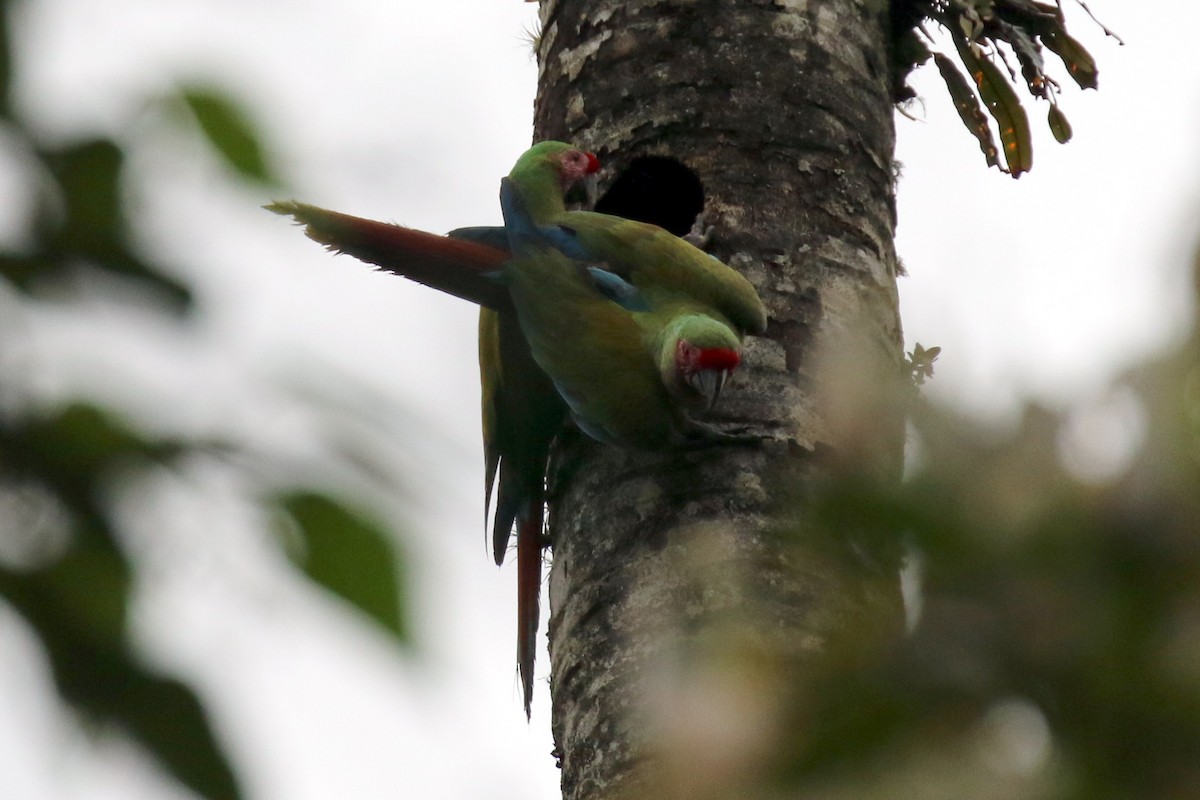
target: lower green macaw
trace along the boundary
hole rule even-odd
[[[744,278],[705,254],[689,262],[690,253],[670,240],[692,247],[652,226],[620,220],[617,233],[604,215],[575,213],[563,215],[573,221],[586,220],[593,228],[539,225],[530,215],[515,180],[504,180],[501,199],[513,257],[503,270],[516,313],[535,361],[549,376],[580,429],[596,440],[632,449],[660,449],[711,436],[713,432],[694,421],[688,413],[710,409],[740,359],[742,333],[730,317],[757,322],[753,302],[743,305],[735,293],[732,300],[720,297],[712,284],[725,279],[738,291]],[[589,232],[609,247],[610,260],[601,267],[580,259],[597,250],[577,247]],[[610,269],[614,263],[624,267],[632,282]],[[642,252],[657,260],[642,264]],[[766,319],[760,303],[756,312]],[[635,235],[622,239],[621,231]]]
[[[564,196],[570,188],[599,169],[595,156],[560,142],[542,142],[523,154],[506,180],[508,228],[460,228],[448,238],[295,203],[278,203],[267,207],[305,224],[307,235],[336,252],[344,253],[481,305],[479,336],[485,466],[485,511],[496,497],[492,533],[494,557],[501,564],[515,523],[518,534],[518,661],[526,713],[530,711],[542,564],[545,477],[551,444],[569,411],[585,434],[627,447],[665,447],[705,433],[687,414],[710,406],[740,359],[741,335],[765,330],[766,312],[750,284],[736,272],[662,228],[609,215],[565,210]],[[509,240],[518,242],[519,257],[510,262]]]

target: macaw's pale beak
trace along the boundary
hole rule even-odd
[[[586,208],[590,209],[594,208],[599,198],[598,177],[596,173],[592,172],[585,177],[581,182],[586,198]]]
[[[593,209],[599,197],[598,179],[596,174],[587,174],[574,182],[567,190],[564,195],[564,202],[569,207],[574,208]]]
[[[731,374],[731,370],[701,369],[692,374],[687,381],[705,400],[704,410],[709,410],[715,405],[727,380]]]

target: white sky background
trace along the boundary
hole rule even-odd
[[[188,337],[171,339],[161,325],[99,307],[69,316],[39,315],[22,373],[42,399],[91,393],[167,429],[253,431],[256,438],[290,440],[302,463],[311,422],[288,407],[276,384],[301,370],[328,382],[330,368],[379,405],[405,447],[380,454],[410,493],[394,500],[413,568],[416,653],[399,657],[383,636],[285,579],[278,555],[252,538],[238,492],[211,468],[156,481],[158,518],[185,522],[139,533],[171,542],[137,617],[150,651],[203,686],[254,799],[557,798],[545,681],[540,679],[531,726],[523,721],[514,670],[515,576],[492,566],[484,545],[473,307],[323,251],[258,205],[275,197],[227,188],[203,150],[182,144],[175,151],[138,153],[137,226],[145,243],[195,284],[205,314]],[[897,118],[901,162],[899,249],[909,270],[900,290],[908,342],[944,347],[929,394],[1005,420],[1028,395],[1056,404],[1095,398],[1109,377],[1184,330],[1190,309],[1187,272],[1200,204],[1200,63],[1188,58],[1183,33],[1197,28],[1200,10],[1187,0],[1138,3],[1092,0],[1093,11],[1129,43],[1122,48],[1077,13],[1070,27],[1100,62],[1102,91],[1082,93],[1061,75],[1076,141],[1061,147],[1036,123],[1035,169],[1017,182],[987,169],[930,67],[915,82],[926,99],[923,123]],[[146,99],[185,79],[229,83],[253,109],[295,197],[328,207],[432,230],[498,222],[497,182],[529,143],[536,71],[521,29],[533,26],[535,6],[512,0],[207,0],[39,0],[18,19],[22,109],[42,127],[64,135],[109,132],[138,138],[127,122]],[[40,658],[10,614],[0,614],[0,797],[10,800],[172,797],[163,780],[146,774],[127,747],[108,743],[98,756],[31,686]],[[19,165],[0,163],[0,193],[22,177]],[[0,218],[0,240],[17,231],[8,212]]]

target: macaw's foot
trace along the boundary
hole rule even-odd
[[[681,237],[697,248],[702,250],[706,249],[712,237],[715,226],[707,224],[704,213],[702,211],[697,217],[690,231]]]
[[[743,427],[726,430],[720,430],[708,424],[691,420],[685,432],[685,439],[682,446],[688,449],[695,449],[714,446],[733,445],[747,446],[758,445],[771,437],[758,433],[752,433],[750,427]]]

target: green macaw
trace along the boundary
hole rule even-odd
[[[588,436],[627,447],[658,448],[709,435],[687,412],[709,408],[740,359],[741,334],[763,332],[767,314],[750,284],[735,271],[658,226],[610,215],[566,210],[566,191],[599,169],[595,156],[560,142],[542,142],[524,153],[503,184],[507,228],[464,228],[444,237],[295,203],[278,203],[268,207],[305,225],[308,236],[330,248],[480,304],[479,346],[485,462],[485,511],[496,497],[492,534],[494,559],[502,564],[514,524],[517,529],[518,597],[518,662],[527,716],[530,710],[542,564],[545,478],[550,447],[569,412]],[[517,258],[510,256],[510,242],[517,245]]]
[[[502,205],[513,258],[504,268],[505,280],[535,361],[549,375],[582,431],[598,440],[630,448],[651,449],[667,447],[711,433],[690,418],[688,412],[710,408],[740,358],[742,335],[766,331],[766,311],[753,287],[743,276],[684,240],[654,225],[594,212],[565,210],[561,187],[577,170],[583,153],[561,142],[542,142],[523,155],[502,185]]]

